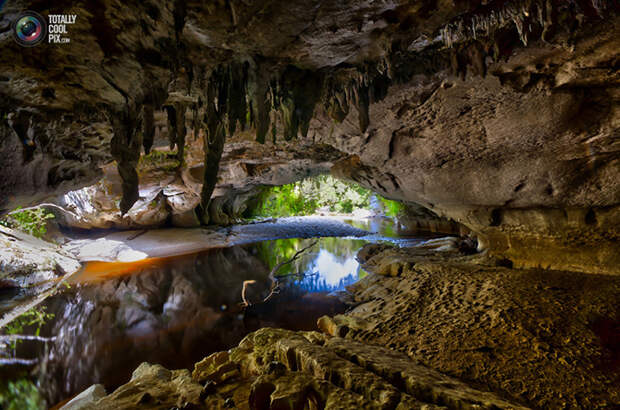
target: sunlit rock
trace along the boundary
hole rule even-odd
[[[58,246],[34,237],[19,231],[10,229],[0,225],[0,270],[3,279],[13,279],[22,287],[32,286],[76,272],[81,268],[80,263],[67,252],[63,250]]]

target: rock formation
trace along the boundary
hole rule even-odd
[[[330,338],[316,332],[295,332],[266,328],[249,335],[235,348],[228,352],[215,353],[196,364],[191,376],[187,370],[170,371],[158,365],[143,364],[133,373],[131,381],[108,396],[99,395],[90,397],[86,394],[68,405],[65,409],[77,408],[124,409],[139,405],[160,409],[176,406],[180,408],[235,408],[252,409],[343,408],[394,409],[454,408],[521,409],[528,408],[500,398],[494,394],[473,389],[454,379],[412,363],[408,357],[383,348],[335,338]]]
[[[620,61],[618,57],[620,21],[618,1],[595,0],[341,0],[236,0],[176,1],[98,0],[74,3],[13,0],[0,9],[0,213],[72,193],[63,205],[94,201],[106,190],[75,192],[113,174],[113,204],[107,195],[93,209],[102,219],[83,214],[67,215],[68,226],[130,227],[142,220],[172,220],[176,226],[231,222],[260,185],[278,184],[326,171],[418,208],[422,217],[436,215],[465,225],[476,238],[481,255],[467,256],[452,251],[457,242],[428,244],[446,255],[422,255],[417,251],[370,247],[359,255],[373,274],[352,290],[359,305],[347,316],[324,319],[321,325],[329,335],[263,330],[249,336],[230,353],[206,358],[193,374],[142,364],[129,384],[107,396],[96,386],[84,395],[99,408],[204,404],[229,408],[242,400],[257,408],[316,408],[339,401],[359,407],[396,408],[475,405],[516,408],[520,402],[539,407],[603,407],[618,404],[617,370],[618,275],[620,271]],[[77,14],[68,44],[22,48],[11,39],[11,21],[26,8],[46,14]],[[175,149],[173,170],[140,174],[141,157],[164,142]],[[511,397],[508,401],[470,386],[466,398],[453,392],[465,380]],[[236,143],[258,156],[251,161],[235,156]],[[196,162],[190,162],[193,137],[201,141]],[[396,350],[388,368],[377,356],[392,354],[384,349]],[[609,377],[600,363],[607,359],[612,363]],[[11,247],[11,234],[3,231],[2,239]],[[404,360],[414,372],[400,372]],[[47,263],[44,274],[51,275],[55,268]],[[346,375],[333,369],[350,369]]]
[[[188,144],[182,169],[178,169],[178,161],[161,160],[152,164],[145,160],[138,165],[138,173],[141,177],[138,200],[127,213],[121,215],[120,204],[123,193],[120,175],[114,167],[103,167],[103,177],[97,184],[64,194],[57,202],[66,210],[55,207],[49,209],[57,215],[58,223],[66,227],[85,229],[101,228],[105,229],[116,228],[120,229],[158,227],[166,224],[179,227],[196,227],[201,223],[195,211],[200,204],[205,170],[202,154],[203,141],[199,138]],[[264,186],[284,185],[305,178],[327,173],[335,161],[341,158],[341,153],[327,145],[321,145],[284,143],[276,149],[250,141],[232,141],[226,144],[220,163],[217,183],[212,189],[211,200],[207,210],[208,216],[206,223],[226,225],[239,220],[252,201],[262,190]]]
[[[478,235],[481,246],[516,266],[561,268],[601,273],[618,273],[619,178],[618,136],[618,11],[616,2],[584,0],[564,1],[546,0],[419,2],[413,4],[403,0],[326,2],[320,0],[171,2],[163,4],[102,0],[86,5],[55,5],[51,10],[26,0],[9,2],[0,13],[2,55],[0,59],[1,162],[0,207],[5,210],[92,184],[101,174],[97,167],[115,159],[122,181],[121,213],[127,213],[140,198],[136,168],[141,149],[150,150],[156,130],[152,113],[160,109],[167,113],[167,136],[182,158],[188,129],[205,134],[203,184],[198,215],[207,222],[224,139],[250,127],[259,142],[304,139],[328,144],[350,157],[334,173],[361,183],[389,197],[422,205],[438,214],[464,223]],[[31,8],[44,13],[77,13],[71,44],[22,48],[10,39],[10,22],[19,10]]]
[[[28,287],[52,280],[58,276],[74,273],[81,268],[79,262],[65,252],[61,251],[60,247],[15,230],[0,225],[0,270],[2,274],[0,278],[4,280],[15,281],[15,285],[21,287]]]

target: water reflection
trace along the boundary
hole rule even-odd
[[[391,218],[380,216],[356,219],[344,219],[343,221],[354,227],[370,232],[371,234],[363,238],[370,242],[384,241],[390,242],[400,247],[409,247],[414,246],[426,240],[439,237],[445,236],[445,234],[420,231],[416,225],[407,225],[407,221],[396,218]]]
[[[315,330],[317,317],[344,312],[345,306],[329,292],[342,289],[365,274],[355,259],[356,252],[366,242],[358,239],[324,238],[301,258],[278,272],[282,292],[265,303],[260,303],[269,292],[272,284],[269,273],[278,262],[290,258],[298,250],[308,245],[312,240],[293,239],[269,241],[246,246],[213,250],[204,253],[164,259],[154,259],[132,263],[92,263],[87,265],[76,283],[62,293],[48,299],[45,303],[47,311],[55,315],[54,320],[42,327],[41,336],[56,336],[56,340],[46,346],[24,343],[18,350],[18,357],[38,359],[40,364],[37,370],[42,392],[51,405],[82,391],[93,383],[103,383],[108,390],[127,382],[133,370],[143,361],[161,364],[169,368],[188,368],[211,352],[225,350],[235,345],[248,333],[261,327],[270,326],[299,330]],[[241,304],[241,288],[246,280],[256,281],[248,290],[247,297],[253,304],[245,309]]]
[[[377,216],[376,217],[356,219],[346,219],[343,221],[357,228],[365,230],[374,234],[388,238],[401,238],[401,232],[400,225],[396,219]]]
[[[307,292],[331,292],[344,289],[348,285],[353,283],[366,274],[361,268],[356,259],[356,255],[359,250],[367,241],[356,239],[332,238],[320,238],[314,247],[310,249],[301,257],[293,263],[283,266],[278,272],[278,276],[282,278],[292,278],[293,285]],[[308,239],[288,239],[284,240],[265,241],[256,245],[260,259],[271,269],[280,261],[290,259],[299,250],[309,245],[316,240]]]

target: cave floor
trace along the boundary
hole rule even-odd
[[[415,248],[403,249],[385,248],[380,245],[370,245],[358,255],[366,270],[384,275],[371,275],[350,287],[357,305],[347,316],[347,338],[388,347],[407,354],[413,360],[481,387],[502,393],[538,408],[606,408],[620,403],[620,280],[617,276],[585,274],[538,269],[520,270],[490,265],[483,255],[463,256],[443,252],[429,256]]]

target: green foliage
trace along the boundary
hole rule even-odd
[[[256,208],[252,211],[251,216],[275,217],[310,215],[321,209],[327,209],[332,212],[343,213],[350,213],[357,209],[369,207],[371,192],[357,185],[341,181],[330,176],[323,175],[282,186],[270,188],[263,193]]]
[[[261,195],[260,203],[257,209],[252,212],[252,216],[279,217],[301,215],[308,215],[314,213],[317,208],[317,204],[313,201],[307,200],[298,192],[296,184],[290,184],[288,185],[270,188]]]
[[[138,168],[140,171],[159,170],[169,172],[173,171],[179,168],[181,164],[177,157],[176,152],[152,150],[148,155],[143,155],[139,161]]]
[[[34,333],[35,336],[39,336],[41,328],[47,321],[53,319],[55,315],[51,313],[47,313],[45,306],[41,307],[36,307],[27,311],[5,326],[5,333],[9,335],[23,334],[24,330],[29,327],[34,326],[36,327]],[[17,342],[12,342],[11,348],[14,349]]]
[[[46,408],[45,403],[36,386],[33,382],[25,378],[7,382],[0,387],[0,408],[7,410],[36,410]]]
[[[140,158],[140,162],[146,164],[155,164],[167,161],[170,157],[174,155],[174,153],[164,151],[152,150],[148,155],[144,155]]]
[[[18,211],[22,208],[17,208],[8,218],[3,224],[5,226],[16,228],[28,233],[36,237],[41,238],[47,233],[47,221],[54,218],[54,214],[42,208],[27,209],[22,211]]]
[[[399,202],[387,199],[386,199],[378,195],[376,197],[381,204],[384,212],[386,216],[393,218],[397,217],[400,213],[404,211],[405,205]]]

